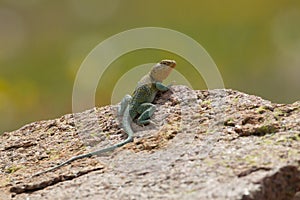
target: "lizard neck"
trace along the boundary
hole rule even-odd
[[[155,82],[163,82],[163,80],[165,80],[168,76],[172,70],[172,67],[166,65],[162,65],[156,64],[158,65],[155,65],[152,69],[149,74],[149,77]]]
[[[152,83],[158,82],[160,80],[155,79],[152,74],[153,73],[149,73],[149,76]]]

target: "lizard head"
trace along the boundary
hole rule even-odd
[[[165,78],[166,79],[171,72],[174,67],[176,66],[176,62],[173,60],[163,60],[161,61],[155,65],[153,67],[150,73],[150,76],[156,81],[162,82]]]

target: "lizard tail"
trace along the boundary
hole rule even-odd
[[[73,157],[66,161],[58,165],[41,172],[32,175],[32,177],[41,175],[42,174],[55,170],[76,160],[84,158],[93,156],[94,155],[98,155],[106,152],[111,151],[128,143],[133,141],[133,131],[131,127],[131,118],[129,112],[129,106],[126,107],[122,120],[123,127],[128,136],[127,136],[126,140],[123,141],[107,148],[106,148],[92,152],[85,154],[80,155]]]

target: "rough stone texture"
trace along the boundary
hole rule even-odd
[[[0,199],[136,199],[240,199],[244,200],[277,199],[299,199],[300,189],[300,101],[289,105],[275,104],[258,97],[231,90],[193,91],[184,86],[173,86],[171,91],[162,94],[156,99],[157,109],[150,125],[141,128],[133,123],[133,128],[136,132],[134,142],[102,156],[79,160],[58,170],[32,178],[33,174],[55,165],[73,156],[107,146],[125,139],[126,135],[120,127],[119,121],[116,117],[116,106],[109,106],[91,109],[81,113],[65,115],[58,119],[36,122],[26,125],[18,130],[1,135],[0,154]]]

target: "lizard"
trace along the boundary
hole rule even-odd
[[[150,72],[141,78],[136,87],[134,91],[132,97],[128,94],[124,96],[118,108],[118,116],[122,118],[122,124],[123,128],[127,135],[127,138],[123,141],[112,146],[102,149],[98,150],[88,153],[75,156],[64,162],[53,167],[38,173],[37,173],[32,176],[38,176],[45,173],[55,170],[76,160],[84,158],[89,157],[113,150],[124,145],[133,141],[133,135],[134,133],[131,127],[131,123],[134,119],[138,125],[145,125],[151,122],[150,118],[155,111],[155,105],[152,103],[157,94],[158,91],[165,91],[169,90],[169,86],[165,86],[162,82],[166,79],[176,65],[176,62],[173,60],[162,60],[153,66]]]

